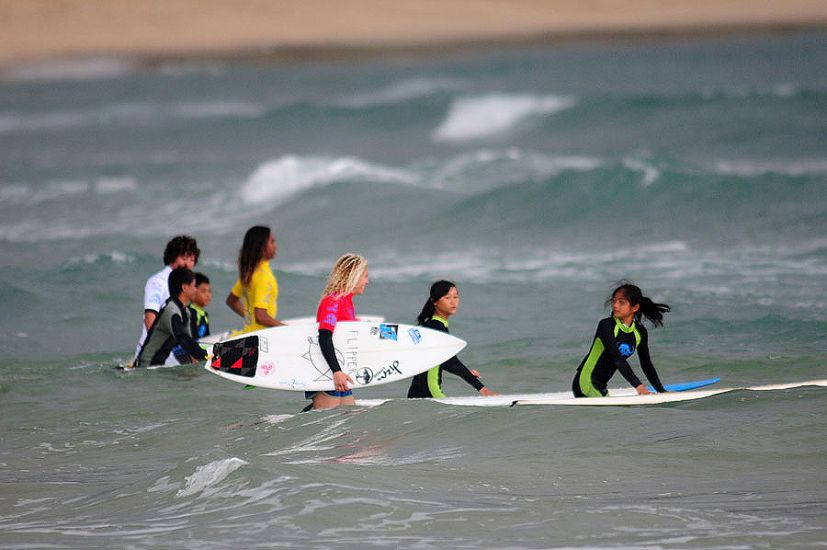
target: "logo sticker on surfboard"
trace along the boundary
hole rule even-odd
[[[392,324],[383,324],[385,323],[379,325],[379,338],[384,340],[388,340],[397,341],[398,325]]]
[[[370,368],[366,367],[351,372],[352,377],[361,385],[365,385],[369,384],[374,377],[373,372]]]

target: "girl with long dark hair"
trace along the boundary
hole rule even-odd
[[[648,344],[648,333],[643,324],[644,317],[655,326],[662,326],[664,313],[671,311],[668,305],[654,302],[643,294],[640,288],[628,282],[621,282],[604,304],[612,307],[612,316],[604,319],[599,322],[590,350],[579,366],[572,384],[572,390],[575,397],[598,397],[608,395],[607,384],[617,370],[636,389],[638,394],[647,394],[652,393],[637,377],[626,360],[636,351],[643,371],[654,389],[658,392],[665,392],[651,359]]]
[[[470,370],[460,361],[458,357],[454,356],[443,363],[413,377],[408,393],[407,398],[445,398],[442,388],[442,375],[443,371],[459,376],[483,395],[488,396],[497,394],[486,387],[479,379],[480,374],[474,370]],[[436,281],[431,287],[430,294],[417,318],[417,324],[448,333],[448,318],[457,312],[459,304],[459,295],[455,284],[445,280]]]
[[[226,305],[245,320],[243,333],[284,324],[276,318],[277,312],[278,284],[269,263],[276,255],[278,248],[274,235],[268,226],[253,226],[246,232],[238,258],[239,277],[226,300]]]

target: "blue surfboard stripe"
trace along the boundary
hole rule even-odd
[[[702,380],[685,382],[670,384],[665,384],[664,387],[667,391],[673,391],[677,392],[693,390],[696,389],[714,384],[720,381],[719,377]],[[653,387],[647,386],[648,390],[653,392],[655,391]]]

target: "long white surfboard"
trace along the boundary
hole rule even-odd
[[[812,380],[810,381],[743,387],[735,387],[690,391],[661,393],[645,395],[637,395],[634,389],[625,390],[616,390],[606,397],[590,398],[573,398],[570,393],[566,396],[550,397],[539,399],[534,398],[514,400],[513,405],[574,405],[597,406],[635,406],[659,404],[694,400],[740,390],[755,391],[767,391],[788,389],[807,386],[816,386],[827,387],[827,380]]]
[[[282,326],[242,334],[217,343],[212,347],[213,357],[205,363],[205,370],[223,378],[242,384],[280,390],[325,391],[334,390],[332,374],[319,348],[317,327],[314,323]],[[419,326],[391,323],[375,323],[355,321],[338,323],[334,332],[333,341],[339,363],[354,382],[350,387],[357,388],[385,384],[411,377],[445,361],[465,347],[464,341],[449,334]]]
[[[506,394],[494,396],[482,396],[478,395],[466,396],[448,397],[437,399],[418,399],[425,401],[430,401],[446,405],[482,407],[506,407],[511,406],[517,401],[527,400],[562,399],[574,398],[569,390],[564,392],[543,393]],[[718,382],[721,379],[716,377],[707,379],[665,385],[666,390],[672,392],[683,392],[709,386]],[[394,399],[357,399],[355,405],[369,407],[377,406]],[[634,388],[610,389],[610,395],[636,395]],[[654,391],[651,387],[649,391]]]

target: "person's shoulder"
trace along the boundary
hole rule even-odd
[[[635,323],[635,326],[637,330],[638,330],[642,337],[644,337],[648,336],[648,331],[645,326],[641,323]]]
[[[328,294],[321,297],[319,304],[320,308],[324,307],[325,308],[335,306],[339,303],[340,296],[335,294]]]
[[[434,318],[429,318],[423,325],[424,327],[433,329],[445,332],[449,331],[448,330],[445,324]]]
[[[270,266],[269,262],[263,261],[256,268],[253,272],[251,278],[251,283],[265,283],[275,279],[275,275],[274,275]]]
[[[168,266],[150,276],[147,280],[146,286],[157,285],[166,285],[170,274],[172,270]]]
[[[613,317],[610,316],[600,320],[598,323],[598,328],[602,328],[607,326],[613,328],[616,323]]]
[[[259,263],[254,272],[267,275],[272,276],[273,272],[270,263],[265,260]]]

